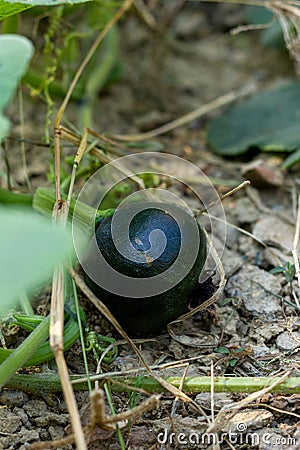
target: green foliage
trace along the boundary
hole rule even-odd
[[[15,4],[20,4],[34,6],[46,6],[61,5],[63,1],[59,0],[8,0],[7,4],[8,3]],[[66,1],[65,4],[72,4],[85,3],[90,1],[92,0],[73,0],[71,1]]]
[[[229,358],[228,365],[233,369],[238,361],[238,353],[240,353],[244,351],[246,349],[243,346],[236,349],[229,349],[226,347],[219,347],[214,350],[217,353],[223,354],[225,358]]]
[[[278,266],[270,270],[271,275],[272,274],[276,274],[280,273],[284,274],[286,280],[289,284],[292,281],[295,275],[295,265],[290,263],[289,261],[287,262],[286,262],[284,266]]]
[[[222,114],[211,121],[207,130],[207,139],[208,143],[214,152],[222,156],[240,155],[246,153],[249,149],[254,147],[264,151],[289,152],[297,151],[300,147],[299,121],[300,117],[300,82],[290,82],[275,88],[260,93],[229,108]],[[284,167],[288,167],[298,161],[300,156],[298,151],[298,157],[289,160],[290,163],[285,162]]]
[[[271,11],[263,7],[253,6],[247,6],[246,9],[246,20],[250,25],[254,25],[263,26],[260,35],[260,39],[261,43],[267,47],[271,47],[279,49],[285,49],[285,44],[281,27],[278,19],[274,15]]]
[[[215,349],[215,352],[218,353],[226,355],[230,355],[230,350],[228,348],[224,347],[219,347]]]
[[[0,20],[2,20],[6,18],[19,13],[23,11],[32,7],[32,5],[25,5],[18,2],[19,3],[16,2],[12,3],[4,1],[0,1]]]
[[[44,281],[49,277],[54,266],[61,262],[63,258],[69,254],[72,248],[72,242],[70,234],[64,229],[58,227],[54,227],[51,223],[26,210],[13,211],[5,208],[0,208],[0,246],[1,250],[0,257],[0,279],[1,291],[0,314],[2,314],[14,304],[20,294],[25,291],[31,289],[38,284]]]
[[[27,38],[17,35],[2,35],[0,38],[0,59],[1,63],[0,68],[0,84],[1,88],[0,105],[0,140],[8,134],[9,130],[9,122],[7,118],[2,115],[3,109],[7,106],[13,95],[20,79],[26,71],[33,52],[33,45]]]

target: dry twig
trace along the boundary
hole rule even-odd
[[[229,405],[224,406],[220,411],[216,417],[214,422],[207,428],[207,433],[216,432],[224,426],[224,422],[230,420],[238,411],[247,406],[251,403],[255,401],[260,397],[263,396],[274,389],[276,386],[284,381],[288,378],[292,371],[293,370],[288,370],[284,375],[277,380],[271,385],[267,387],[253,393],[249,395],[245,398],[238,402],[235,402]]]

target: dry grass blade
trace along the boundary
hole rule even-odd
[[[81,150],[82,151],[78,150],[74,163],[73,170],[77,168],[79,161],[77,157],[80,153],[80,160],[85,152],[90,153],[102,162],[102,163],[107,164],[114,162],[114,169],[120,172],[121,174],[130,179],[137,185],[138,189],[145,189],[145,186],[143,180],[137,176],[134,175],[124,167],[120,164],[118,164],[117,160],[106,153],[97,147],[97,142],[89,144],[87,140],[87,135],[88,133],[94,136],[98,137],[98,133],[88,128],[85,129],[82,138],[61,125],[58,129],[57,134],[59,134],[60,138],[66,140],[82,147]],[[100,136],[99,139],[103,139]]]
[[[150,366],[150,370],[161,370],[179,368],[186,365],[187,362],[189,362],[201,359],[203,357],[200,355],[198,356],[189,358],[181,360]],[[91,381],[105,380],[120,376],[120,372],[116,371],[114,372],[108,372],[96,375],[91,375],[90,378]],[[136,367],[138,368],[129,369],[122,372],[122,376],[126,376],[142,372],[146,372],[146,367]],[[80,377],[80,378],[72,380],[72,384],[76,384],[88,381],[86,377]],[[113,345],[123,345],[127,343],[124,339],[123,341],[118,341]],[[134,341],[136,344],[137,342],[135,339]]]
[[[211,203],[203,209],[195,212],[194,214],[196,218],[197,217],[202,214],[215,205],[224,200],[230,196],[234,194],[244,188],[250,185],[250,181],[248,180],[246,180],[240,184],[229,191],[219,198],[218,200]]]
[[[143,141],[160,135],[168,132],[180,126],[182,126],[198,118],[207,114],[212,111],[235,101],[254,92],[256,87],[252,84],[244,87],[239,90],[227,93],[187,114],[160,127],[150,131],[144,133],[129,135],[124,135],[112,134],[109,136],[115,140],[136,142],[139,141]]]
[[[75,433],[75,440],[77,448],[81,450],[87,449],[85,438],[75,397],[64,356],[63,336],[64,332],[64,267],[62,265],[54,271],[52,283],[51,308],[50,315],[50,345],[53,351],[61,382],[64,395],[70,416],[72,427]],[[85,151],[87,140],[87,134],[84,133],[74,160],[73,169],[69,189],[67,202],[60,200],[60,137],[57,133],[55,136],[56,172],[56,201],[53,211],[53,222],[61,224],[65,226],[68,218],[70,202],[74,184],[77,167]]]
[[[222,263],[214,246],[212,242],[205,229],[204,230],[207,241],[210,245],[210,250],[213,258],[216,264],[217,269],[219,273],[220,279],[219,285],[216,291],[212,296],[197,307],[185,314],[184,314],[174,321],[169,324],[168,327],[169,334],[178,342],[182,343],[180,337],[175,334],[172,329],[172,326],[177,323],[192,316],[197,313],[204,310],[209,306],[217,301],[221,296],[225,286],[226,282],[224,269]],[[227,198],[250,184],[251,183],[247,180],[222,196],[218,202],[221,201]],[[194,212],[196,217],[201,214],[206,213],[207,209],[215,205],[217,202],[212,202],[214,203],[209,204],[205,209]],[[210,215],[211,219],[216,217]]]
[[[61,382],[64,395],[70,416],[73,430],[76,430],[75,439],[76,445],[78,449],[83,450],[87,448],[75,397],[70,380],[67,366],[65,361],[63,344],[64,322],[64,268],[62,265],[56,269],[53,276],[51,301],[50,322],[50,344],[54,354]],[[55,205],[53,215],[53,221],[65,224],[67,220],[69,209],[67,202],[57,202]]]
[[[91,397],[91,415],[89,424],[84,427],[84,433],[88,441],[94,430],[98,427],[110,431],[116,431],[116,425],[121,426],[125,426],[128,421],[132,421],[149,411],[153,410],[159,406],[160,395],[155,394],[146,399],[139,405],[131,409],[112,416],[105,413],[105,400],[103,391],[100,389],[92,392]],[[75,439],[75,435],[74,433],[67,437],[53,441],[47,441],[33,444],[28,448],[31,450],[56,449],[74,443]],[[81,450],[80,446],[78,450]]]
[[[69,378],[68,372],[63,353],[63,333],[64,311],[64,291],[63,268],[61,267],[55,273],[53,279],[53,284],[51,306],[50,343],[54,353],[58,368],[64,393],[71,419],[72,426],[75,433],[75,441],[78,449],[83,450],[87,449],[74,394]],[[56,193],[56,202],[54,214],[55,221],[59,217],[62,222],[66,223],[68,215],[69,206],[75,179],[76,170],[79,162],[86,149],[87,143],[87,129],[83,135],[74,162],[68,197],[68,201],[65,203],[61,202],[60,183],[60,166],[61,162],[60,139],[61,130],[59,128],[63,115],[70,99],[72,93],[80,77],[99,45],[112,27],[132,5],[135,0],[125,0],[123,4],[117,12],[100,33],[90,49],[76,73],[57,115],[54,126],[55,142]]]
[[[213,423],[215,419],[214,402],[214,364],[212,360],[211,363],[211,377],[210,375],[211,381],[211,387],[210,391],[211,401],[211,422]],[[213,450],[220,450],[218,439],[215,440],[213,442]]]
[[[159,401],[161,396],[155,394],[146,399],[140,404],[127,411],[122,412],[115,415],[109,415],[105,413],[105,406],[104,395],[103,390],[99,389],[93,391],[91,395],[91,422],[90,426],[93,428],[99,426],[104,429],[111,430],[116,430],[116,424],[134,420],[139,417],[145,413],[158,407],[159,405]]]
[[[281,267],[282,262],[278,257],[271,249],[267,244],[250,232],[229,222],[226,222],[226,225],[231,227],[237,230],[241,233],[252,238],[255,241],[264,247],[270,254],[274,259],[275,260],[277,265]],[[220,222],[223,223],[224,221],[218,217],[211,214],[210,215],[209,213],[209,218]],[[204,213],[204,215],[208,215],[207,213]]]
[[[98,299],[88,287],[85,283],[83,279],[71,268],[68,269],[75,282],[78,287],[102,314],[115,328],[126,341],[137,355],[144,366],[147,370],[150,375],[162,386],[169,392],[175,396],[178,396],[182,401],[194,403],[192,399],[187,395],[160,377],[156,375],[146,362],[143,356],[137,347],[110,312],[108,308]],[[195,406],[198,408],[198,405]]]
[[[285,42],[287,48],[291,56],[294,61],[296,70],[299,76],[300,72],[300,7],[299,9],[300,3],[297,2],[269,1],[266,2],[266,7],[275,14],[278,18],[282,29]]]
[[[300,419],[300,415],[293,412],[287,410],[283,410],[279,408],[277,408],[263,402],[259,404],[264,406],[263,407],[280,414],[287,415]],[[247,405],[249,407],[257,408],[257,403],[255,403]]]
[[[172,329],[172,326],[182,321],[183,320],[191,317],[198,312],[202,311],[212,304],[216,302],[220,297],[224,289],[226,283],[225,272],[222,263],[214,246],[212,242],[205,229],[204,228],[204,232],[207,240],[210,246],[212,256],[216,264],[220,279],[218,287],[216,291],[212,296],[197,307],[187,313],[184,314],[177,319],[168,324],[168,331],[172,338],[176,340],[177,342],[181,342],[180,337],[176,335]]]
[[[260,397],[266,394],[271,391],[279,384],[286,380],[291,374],[292,370],[289,370],[281,377],[269,386],[265,388],[250,394],[245,398],[240,401],[224,406],[220,411],[216,417],[214,421],[207,430],[207,433],[216,432],[221,429],[225,422],[231,419],[238,411],[247,406],[251,403],[255,401]]]
[[[300,289],[300,271],[298,254],[297,249],[299,244],[300,230],[300,195],[299,193],[298,200],[298,206],[296,223],[294,239],[293,244],[292,254],[293,256],[295,268],[295,272],[297,277],[299,287]],[[300,309],[299,301],[296,295],[294,297],[298,308]]]
[[[126,12],[128,10],[129,10],[134,2],[134,0],[125,0],[123,4],[112,18],[100,33],[89,50],[83,61],[77,71],[74,77],[66,95],[62,104],[58,112],[55,122],[55,129],[58,129],[62,119],[62,117],[68,104],[74,89],[79,79],[98,47],[111,28],[117,23]]]
[[[172,407],[170,418],[172,420],[176,412],[179,402],[179,401],[178,397],[175,397]],[[183,389],[184,381],[187,375],[188,370],[189,368],[189,364],[186,364],[185,367],[183,375],[181,379],[180,385],[179,388],[181,390]],[[171,423],[170,423],[167,428],[166,433],[168,437],[171,427]],[[160,448],[160,450],[164,450],[165,446],[165,443],[163,443]]]
[[[158,24],[157,26],[157,21],[155,17],[152,13],[148,6],[142,1],[144,0],[136,0],[134,6],[138,14],[148,27],[153,31],[157,30]]]
[[[76,171],[79,164],[85,152],[87,147],[87,143],[88,131],[87,129],[84,129],[83,135],[78,148],[76,155],[74,159],[71,177],[68,195],[68,200],[67,198],[68,207],[70,204],[72,195],[75,181]]]

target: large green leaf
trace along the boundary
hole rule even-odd
[[[37,6],[44,6],[63,5],[61,4],[70,5],[75,4],[88,2],[92,0],[64,0],[66,1],[58,0],[8,0],[8,3],[19,3],[24,5]]]
[[[9,128],[9,121],[1,114],[11,99],[14,93],[18,83],[23,74],[26,72],[29,62],[33,53],[33,46],[30,40],[20,35],[10,35],[9,34],[0,36],[0,93],[1,91],[0,100],[0,140],[7,135]]]
[[[15,14],[21,13],[22,11],[26,10],[35,6],[50,6],[61,5],[62,3],[69,4],[73,4],[84,3],[92,0],[79,0],[67,1],[63,2],[60,0],[10,0],[4,1],[0,0],[0,21],[6,18]]]
[[[273,151],[290,152],[300,148],[300,82],[291,82],[273,89],[265,91],[249,99],[243,101],[229,108],[222,114],[211,121],[207,130],[207,142],[214,152],[221,155],[239,155],[245,153],[249,148],[254,147],[258,148],[264,151]]]
[[[31,212],[23,211],[13,211],[4,208],[0,208],[0,295],[0,314],[4,312],[15,303],[18,297],[22,292],[27,291],[45,280],[49,277],[54,266],[61,262],[70,252],[72,248],[72,239],[70,234],[63,228],[56,226],[55,227],[48,221]]]
[[[2,1],[0,0],[0,20],[6,19],[5,18],[19,13],[23,11],[32,7],[32,5],[25,5],[18,2],[12,4],[6,1]]]
[[[282,29],[278,18],[274,15],[272,11],[265,8],[261,6],[247,6],[245,11],[246,21],[248,24],[261,26],[261,30],[260,39],[261,43],[268,47],[273,47],[279,49],[285,49],[285,44]]]

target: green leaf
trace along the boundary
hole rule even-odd
[[[279,266],[277,267],[276,267],[270,270],[269,273],[273,274],[282,273],[287,269],[285,267],[281,267]]]
[[[225,347],[217,347],[219,348],[215,349],[215,352],[218,353],[229,355],[230,353],[229,349]]]
[[[15,4],[17,3],[25,5],[36,6],[47,6],[60,5],[63,3],[66,5],[70,5],[74,4],[83,3],[91,1],[92,0],[64,0],[66,1],[58,0],[12,0],[8,0],[8,3]]]
[[[229,362],[230,367],[234,367],[236,365],[237,361],[237,360],[235,357],[233,360],[232,358]]]
[[[5,18],[19,13],[32,7],[32,5],[25,5],[18,2],[12,4],[8,2],[4,1],[0,1],[0,20],[6,19]]]
[[[0,141],[8,134],[9,128],[9,121],[1,114],[11,99],[16,89],[18,83],[23,74],[26,72],[28,65],[33,53],[33,44],[26,38],[19,35],[10,35],[9,34],[0,36],[0,88],[1,92],[0,101]]]
[[[221,155],[238,155],[246,153],[251,147],[255,147],[265,151],[273,151],[290,152],[300,148],[300,142],[299,124],[300,116],[300,82],[291,82],[273,89],[265,91],[249,99],[243,101],[233,106],[227,110],[221,115],[211,121],[207,130],[207,142],[214,152]]]
[[[240,347],[236,349],[232,352],[237,353],[243,352],[246,348],[247,347],[243,346],[241,347]]]
[[[2,314],[15,303],[20,293],[27,291],[45,281],[51,274],[54,267],[61,262],[69,254],[72,249],[72,241],[71,236],[66,229],[55,226],[50,222],[33,213],[26,210],[14,211],[4,208],[0,208],[0,284],[1,288],[0,301],[0,313]]]
[[[230,303],[235,300],[236,300],[236,298],[230,297],[226,298],[225,298],[221,300],[220,305],[220,306],[224,306]]]
[[[260,39],[263,45],[279,49],[285,49],[285,44],[282,29],[279,21],[274,15],[271,11],[263,7],[257,6],[246,6],[246,22],[251,25],[262,25],[266,24],[268,26],[266,28],[262,28],[261,35]]]
[[[282,164],[282,169],[286,169],[285,170],[293,166],[299,162],[300,160],[300,148],[299,148],[286,158]]]

